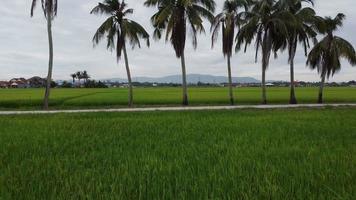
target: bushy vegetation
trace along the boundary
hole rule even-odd
[[[350,107],[345,109],[283,110],[258,111],[254,110],[181,112],[72,114],[13,116],[0,116],[0,199],[353,199],[356,195],[356,111]]]
[[[103,82],[94,80],[89,80],[85,82],[84,87],[87,88],[108,88]]]

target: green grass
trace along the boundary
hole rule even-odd
[[[330,109],[259,110],[173,112],[71,114],[8,116],[0,116],[0,199],[229,199],[355,199],[356,192],[356,110],[352,108]]]
[[[52,109],[83,108],[93,108],[100,107],[104,108],[117,107],[127,107],[127,89],[53,89],[50,102]],[[43,89],[0,89],[0,109],[4,110],[19,109],[40,109],[43,95]],[[134,98],[135,106],[139,107],[152,106],[165,106],[180,105],[181,101],[181,88],[170,88],[135,88],[134,93]],[[190,105],[227,105],[229,102],[227,88],[189,88]],[[327,103],[356,103],[356,88],[326,88],[325,93],[325,99]],[[259,104],[261,100],[261,93],[260,88],[236,88],[235,92],[237,104]],[[268,99],[270,104],[287,104],[289,97],[289,88],[268,88]],[[297,88],[297,96],[300,103],[315,103],[317,98],[318,88]]]

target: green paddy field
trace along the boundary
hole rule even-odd
[[[204,111],[113,113],[48,114],[42,115],[16,115],[0,116],[0,200],[17,199],[190,199],[356,199],[356,107],[334,107],[314,109],[277,109],[257,110],[253,109]],[[70,109],[127,107],[127,89],[54,89],[51,98],[51,109]],[[31,110],[40,109],[43,93],[42,89],[0,89],[0,110]],[[181,88],[135,88],[135,102],[137,107],[168,106],[180,106]],[[190,88],[191,105],[228,105],[227,88]],[[356,88],[326,88],[325,95],[326,103],[356,103]],[[238,104],[260,104],[260,88],[236,88],[235,93]],[[269,104],[287,104],[289,95],[288,88],[268,88]],[[317,94],[317,88],[297,88],[297,95],[300,103],[315,103]]]
[[[0,199],[163,199],[354,199],[356,194],[356,110],[352,108],[322,109],[256,110],[162,112],[67,114],[41,115],[0,116]],[[104,96],[96,94],[98,98],[105,100]]]
[[[112,88],[110,89],[53,89],[50,103],[51,109],[102,108],[123,107],[127,107],[127,89]],[[0,89],[0,109],[5,110],[18,109],[27,110],[40,109],[44,91],[43,89]],[[134,88],[134,102],[136,107],[165,106],[176,106],[181,104],[181,88]],[[190,88],[189,91],[190,105],[228,105],[228,88]],[[326,103],[356,103],[356,88],[349,87],[347,88],[325,88],[325,99]],[[241,105],[248,104],[260,104],[261,94],[260,88],[235,88],[236,103]],[[289,88],[268,88],[268,100],[270,104],[287,104],[289,97]],[[297,88],[296,92],[298,97],[299,103],[315,103],[317,98],[318,88]]]

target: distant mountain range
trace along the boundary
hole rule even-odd
[[[203,75],[201,74],[191,74],[187,75],[187,82],[192,84],[200,82],[205,83],[226,83],[228,82],[228,78],[224,76]],[[178,84],[182,82],[182,76],[180,75],[170,75],[172,76],[167,76],[154,78],[150,77],[133,77],[133,82],[139,82],[144,83],[142,82],[155,83],[176,83]],[[260,81],[254,78],[250,77],[233,77],[233,83],[260,83]],[[112,79],[107,79],[104,81],[119,82],[127,82],[127,79],[118,78],[114,78]]]

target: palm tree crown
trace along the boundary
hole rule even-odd
[[[222,35],[223,51],[224,56],[231,56],[234,42],[235,32],[236,27],[240,27],[243,23],[246,12],[244,12],[239,13],[239,9],[244,8],[247,12],[250,1],[248,0],[226,0],[224,3],[223,12],[218,14],[214,19],[212,25],[211,29],[212,33],[212,47],[216,41],[218,37],[219,31],[221,26],[222,31]]]
[[[311,51],[308,56],[307,64],[313,69],[317,69],[321,76],[325,76],[328,78],[338,72],[341,68],[340,58],[347,59],[351,65],[356,65],[356,53],[354,47],[349,42],[342,38],[334,35],[334,33],[337,29],[343,25],[343,20],[345,19],[345,15],[340,13],[334,18],[329,17],[325,17],[324,21],[324,25],[320,30],[321,33],[325,34],[325,37],[321,41],[317,43]]]
[[[126,38],[130,43],[133,48],[136,46],[141,47],[140,38],[144,38],[148,47],[150,44],[149,39],[149,35],[146,31],[141,25],[134,21],[126,18],[128,15],[133,13],[133,9],[127,9],[127,5],[124,1],[120,2],[119,0],[104,0],[104,2],[97,5],[91,12],[91,14],[104,14],[110,16],[106,20],[98,29],[93,38],[94,45],[98,44],[105,36],[107,39],[107,48],[112,50],[116,47],[116,51],[117,59],[119,60],[121,56],[123,47],[124,47]],[[116,39],[116,44],[114,43]]]
[[[151,19],[154,27],[155,28],[154,35],[155,38],[160,39],[162,35],[162,32],[165,28],[166,32],[166,40],[170,40],[174,48],[177,57],[180,58],[185,48],[187,26],[191,28],[194,49],[197,47],[197,33],[205,31],[203,24],[203,17],[209,19],[210,21],[214,19],[213,13],[215,9],[215,4],[214,0],[146,0],[145,5],[148,6],[158,6],[158,12],[153,15]]]
[[[271,51],[276,52],[282,48],[286,44],[285,42],[289,35],[288,26],[295,22],[295,19],[292,14],[287,11],[279,9],[279,4],[274,0],[260,0],[258,1],[254,1],[253,6],[247,17],[247,22],[241,28],[236,38],[237,41],[236,50],[240,50],[242,45],[245,44],[245,52],[248,45],[252,43],[252,41],[256,40],[256,61],[257,61],[259,49],[262,48],[262,53],[265,54],[265,58],[261,58],[265,69],[268,67],[268,61],[270,57]]]
[[[50,19],[52,19],[57,15],[58,1],[56,0],[41,0],[41,4],[44,14],[46,18],[50,17]],[[31,10],[31,16],[35,15],[34,14],[34,10],[39,0],[34,0],[32,1]]]

